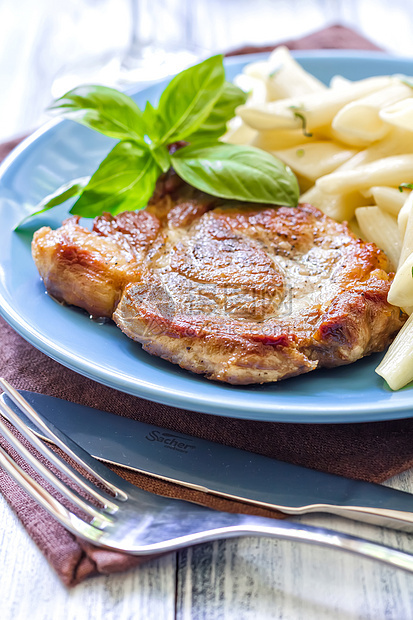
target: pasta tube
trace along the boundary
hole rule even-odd
[[[325,137],[337,142],[343,143],[343,144],[360,149],[366,149],[370,146],[371,142],[370,140],[361,139],[361,138],[353,134],[346,132],[338,131],[340,130],[333,128],[331,125],[322,129],[322,130]]]
[[[307,202],[320,209],[324,213],[339,222],[353,220],[356,208],[364,205],[368,202],[360,193],[356,192],[344,194],[326,194],[322,192],[315,186],[314,186],[300,196],[300,202]]]
[[[413,176],[413,154],[398,155],[384,158],[362,165],[357,168],[350,170],[339,170],[318,179],[316,183],[321,190],[327,193],[347,193],[353,191],[358,191],[365,190],[372,186],[382,184],[397,187],[402,183],[410,180]]]
[[[388,294],[388,300],[391,304],[402,307],[406,307],[413,306],[413,253],[411,253],[397,270],[396,274],[393,281]]]
[[[349,227],[351,230],[356,236],[357,237],[361,239],[363,238],[363,235],[360,229],[356,218],[355,217],[348,222]]]
[[[364,161],[359,163],[369,163],[383,158],[412,152],[413,138],[413,132],[395,127],[386,137],[365,149],[363,157]],[[379,183],[382,185],[385,183],[381,182]]]
[[[241,144],[247,145],[251,143],[254,139],[257,133],[256,131],[252,129],[244,123],[242,121],[239,117],[235,117],[229,121],[227,130],[226,134],[222,137],[222,141],[227,142],[233,144]]]
[[[248,106],[244,105],[237,108],[237,113],[248,126],[259,131],[279,129],[282,130],[292,130],[302,128],[302,120],[295,116],[291,108],[285,105],[285,100],[280,100],[280,105],[275,109],[276,102],[270,103],[266,105]]]
[[[404,207],[407,218],[405,222],[404,232],[402,237],[402,245],[399,263],[401,266],[404,262],[413,251],[413,194],[411,194],[406,201]],[[399,232],[403,228],[403,224],[399,228]]]
[[[330,88],[347,88],[351,81],[343,76],[339,75],[334,75],[331,79],[329,84]]]
[[[346,104],[336,115],[332,121],[332,125],[333,129],[368,142],[372,142],[382,138],[389,132],[390,127],[380,114],[381,110],[389,105],[411,96],[412,92],[410,87],[405,84],[398,82],[371,94]]]
[[[246,105],[252,105],[264,103],[268,101],[268,93],[266,85],[263,81],[255,77],[247,75],[241,74],[234,79],[234,84],[240,88],[248,94]]]
[[[413,380],[413,313],[402,328],[389,348],[382,361],[376,369],[376,373],[385,379],[391,389],[397,390],[405,386]]]
[[[408,222],[410,214],[413,208],[413,193],[412,191],[405,201],[398,215],[398,224],[400,236],[404,240],[405,235]]]
[[[263,81],[268,91],[269,100],[283,99],[314,92],[324,91],[327,87],[320,81],[302,68],[300,64],[293,58],[288,48],[284,46],[280,46],[273,51],[267,61],[252,63],[245,68],[245,73],[249,76],[255,77]]]
[[[387,212],[396,217],[406,201],[407,194],[402,193],[396,188],[384,186],[372,186],[365,194],[369,196],[372,196],[376,205]]]
[[[257,132],[252,144],[257,147],[267,151],[274,151],[280,149],[286,149],[297,146],[302,146],[305,139],[305,146],[310,143],[316,140],[315,136],[304,137],[302,131],[303,130],[269,130],[267,131],[261,131]]]
[[[361,149],[354,158],[354,162],[350,161],[345,166],[346,168],[355,167],[390,156],[405,154],[413,151],[413,132],[395,127],[382,139],[369,145],[364,141],[357,139],[353,136],[350,138],[349,134],[344,134],[335,130],[331,126],[323,129],[320,133],[326,139],[328,139]]]
[[[395,78],[380,76],[350,83],[346,89],[328,89],[324,91],[284,99],[257,106],[239,106],[237,112],[245,122],[253,128],[258,130],[282,128],[289,129],[302,127],[312,131],[331,124],[334,117],[341,108],[351,101],[377,91],[393,82]]]
[[[374,243],[385,252],[394,269],[398,266],[401,248],[401,242],[396,219],[386,212],[375,206],[358,207],[355,212],[358,224],[364,238],[369,241]]]
[[[411,98],[392,104],[380,111],[380,118],[387,123],[413,132],[413,98]],[[412,90],[410,87],[410,95],[412,94]]]
[[[319,141],[307,144],[302,144],[292,148],[272,151],[274,155],[290,166],[295,173],[308,179],[314,182],[318,178],[331,172],[348,160],[355,154],[355,150],[346,149],[331,141]]]

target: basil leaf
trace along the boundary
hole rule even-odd
[[[36,210],[22,219],[16,227],[17,228],[23,224],[29,218],[47,211],[48,210],[63,203],[67,200],[82,193],[83,190],[87,185],[91,177],[87,176],[88,177],[82,177],[68,182],[59,187],[58,189],[44,198],[41,202],[36,205]]]
[[[142,118],[142,112],[131,98],[118,90],[98,85],[82,85],[70,91],[54,102],[48,109],[53,110],[58,110],[61,116],[87,126],[110,137],[118,139],[133,139],[143,143],[145,132],[145,125]]]
[[[129,141],[122,141],[116,145],[102,162],[96,172],[94,173],[79,199],[71,209],[71,213],[87,217],[94,217],[105,212],[116,214],[126,210],[136,210],[144,207],[153,193],[157,179],[161,171],[147,146],[143,147],[135,142]]]
[[[173,166],[178,175],[188,183],[201,190],[212,195],[230,199],[235,199],[250,202],[284,205],[293,207],[297,205],[299,194],[299,189],[297,179],[290,169],[270,154],[254,147],[218,143],[214,145],[195,145],[187,146],[175,152],[171,157]]]
[[[145,126],[145,130],[146,134],[152,142],[160,142],[161,138],[166,132],[165,125],[162,118],[152,104],[148,101],[146,104],[142,117],[143,122]]]
[[[209,115],[222,91],[225,80],[225,74],[222,54],[207,59],[201,63],[183,71],[173,78],[162,94],[158,106],[158,113],[162,118],[164,124],[167,129],[161,141],[166,144],[181,140],[197,130]]]
[[[245,104],[248,94],[230,82],[225,82],[224,87],[210,114],[198,129],[188,137],[191,143],[196,141],[215,140],[227,132],[227,124],[230,119],[234,117],[236,108],[241,105]]]
[[[413,183],[401,183],[398,188],[400,192],[403,192],[404,189],[408,189],[413,190]]]
[[[171,158],[168,149],[164,145],[158,146],[154,146],[150,149],[152,154],[152,155],[156,162],[163,172],[167,172],[171,166]]]

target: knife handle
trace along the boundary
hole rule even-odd
[[[282,513],[290,515],[301,515],[313,513],[327,513],[357,521],[374,524],[383,527],[411,532],[413,531],[413,513],[402,511],[388,509],[364,507],[360,506],[345,506],[325,504],[314,504],[295,508],[285,507],[281,506],[277,507]]]

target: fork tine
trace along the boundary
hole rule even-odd
[[[60,523],[69,530],[72,534],[99,542],[100,531],[95,525],[87,523],[66,508],[28,474],[0,447],[0,466],[36,501]]]
[[[10,407],[0,398],[0,413],[14,425],[26,438],[31,444],[63,473],[87,492],[93,497],[103,504],[105,510],[112,512],[117,511],[118,507],[113,498],[103,491],[101,491],[90,481],[74,469],[65,461],[42,442],[24,423]],[[2,429],[8,428],[2,425]]]
[[[0,378],[0,386],[6,394],[12,401],[38,428],[43,430],[48,438],[71,458],[103,484],[115,495],[118,500],[126,500],[128,496],[121,486],[127,486],[126,482],[113,472],[90,455],[32,407],[17,390],[14,389],[4,378]]]
[[[34,456],[7,427],[4,421],[0,417],[0,432],[7,440],[30,465],[47,481],[63,495],[69,499],[72,503],[94,519],[93,524],[105,526],[104,525],[113,522],[111,516],[96,508],[91,503],[84,499],[75,491],[69,487],[63,482]],[[25,434],[26,438],[30,441],[34,438],[41,443],[33,434],[29,429]],[[45,456],[48,458],[47,452],[53,454],[47,447]]]

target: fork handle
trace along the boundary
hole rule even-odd
[[[395,568],[402,569],[413,574],[413,555],[379,543],[336,531],[284,520],[275,520],[257,517],[252,517],[239,514],[240,520],[239,524],[215,529],[207,533],[203,541],[242,536],[252,535],[307,543],[342,550],[360,556],[384,563]],[[193,542],[199,542],[199,537]]]

